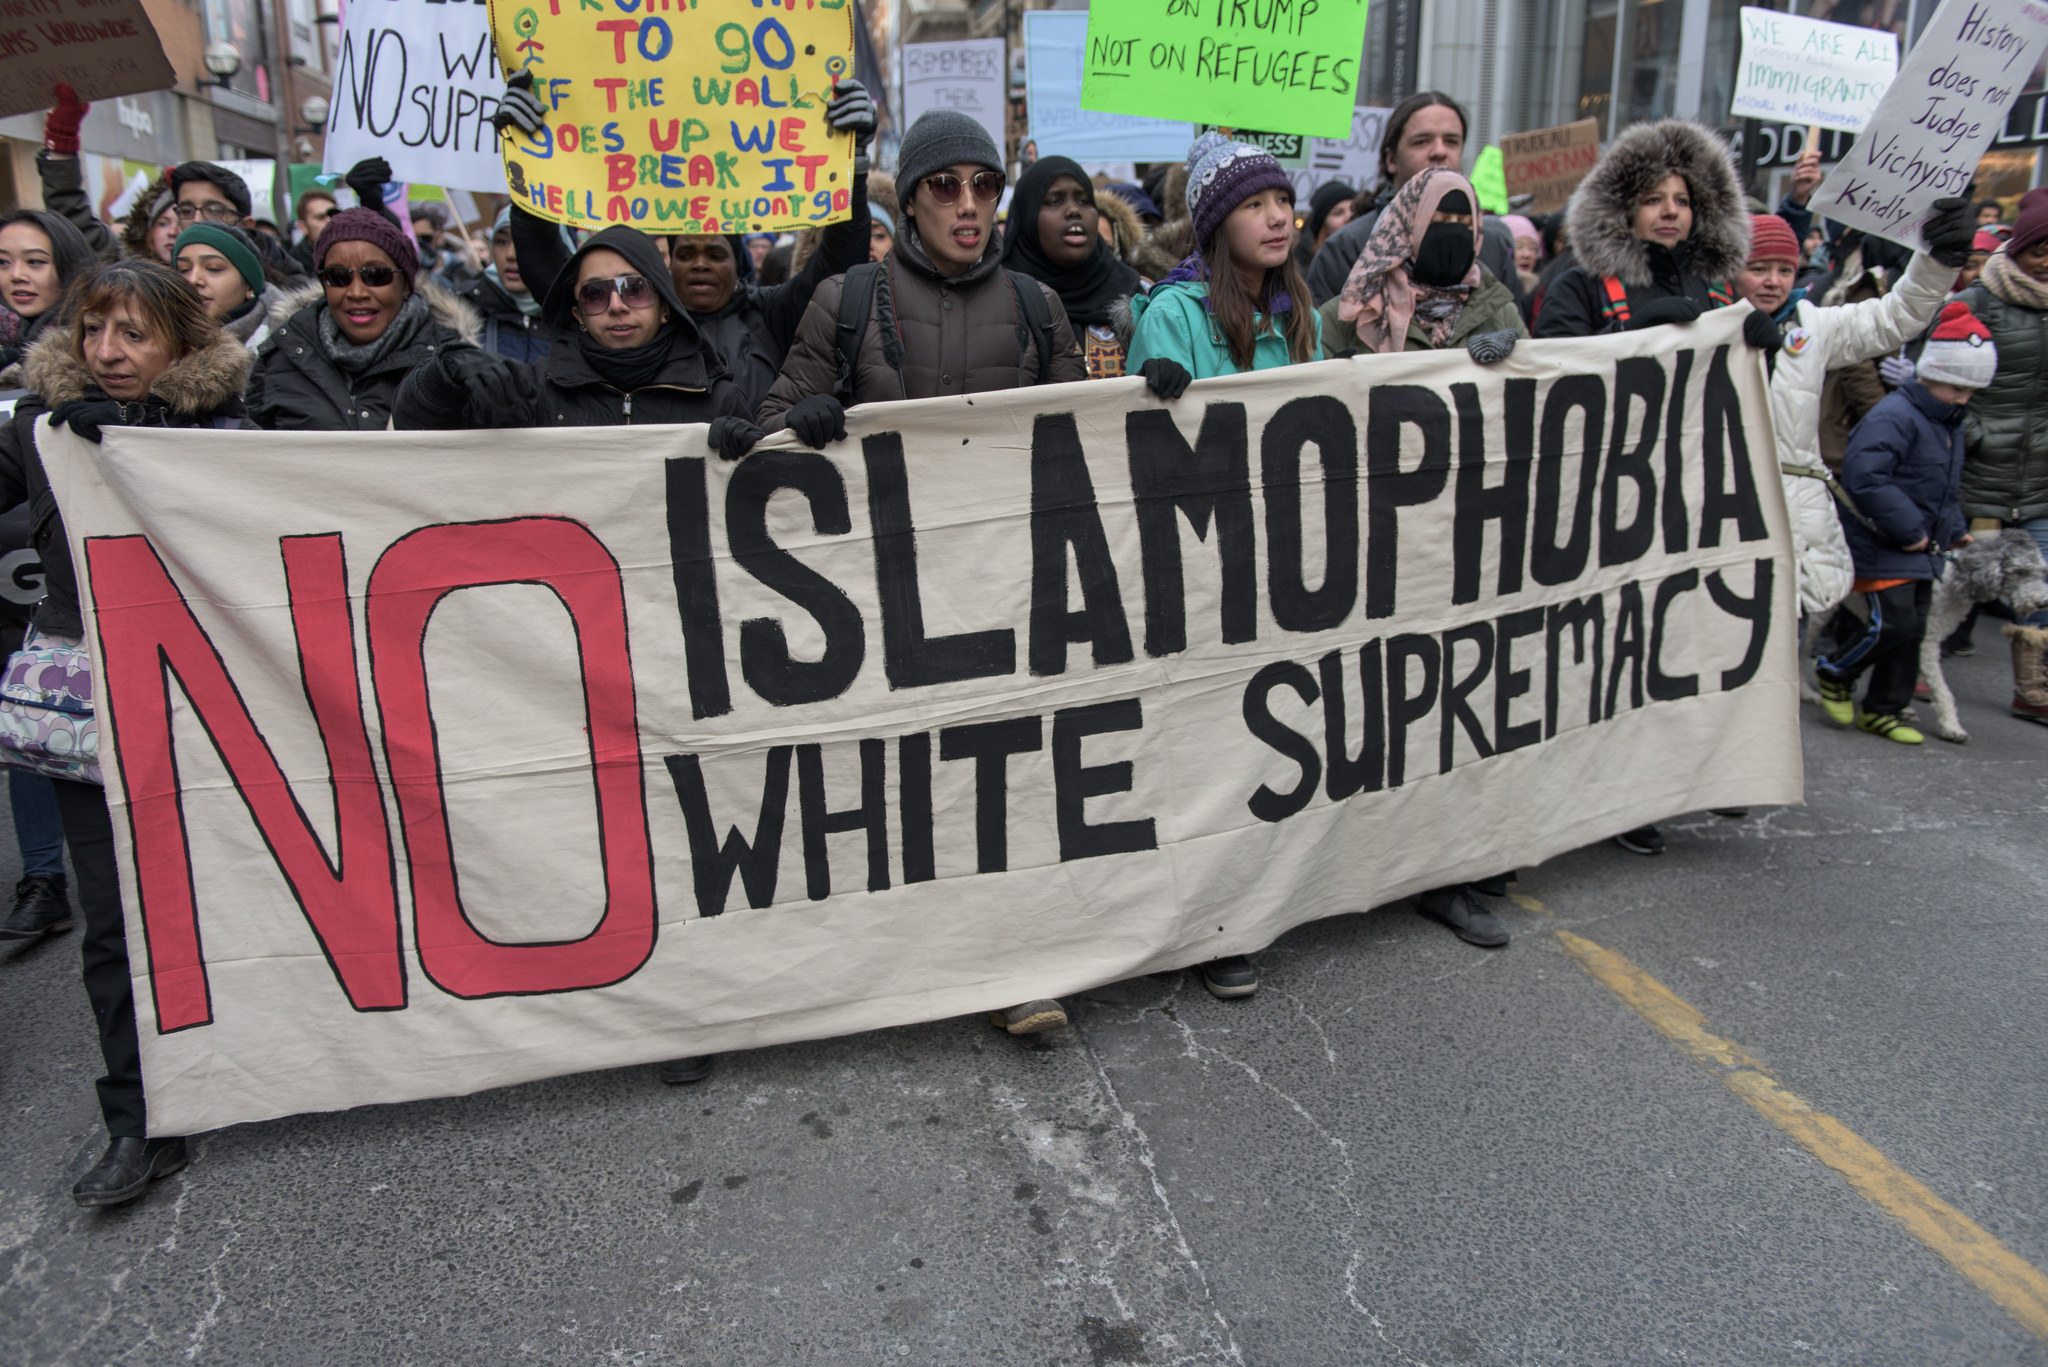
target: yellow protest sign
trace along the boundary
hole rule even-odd
[[[852,10],[848,0],[489,0],[493,38],[503,70],[533,72],[534,92],[547,112],[543,128],[532,138],[508,129],[501,142],[509,191],[531,212],[558,222],[595,229],[617,223],[664,234],[784,231],[845,219],[850,209],[853,136],[832,131],[823,118],[833,83],[852,68]]]

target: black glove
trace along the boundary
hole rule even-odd
[[[1467,338],[1466,348],[1472,360],[1483,365],[1490,365],[1505,359],[1513,352],[1518,336],[1511,330],[1503,330],[1474,334]]]
[[[807,446],[816,449],[846,436],[844,408],[834,396],[821,394],[807,397],[790,408],[785,415],[786,423]]]
[[[1966,201],[1958,197],[1944,197],[1933,202],[1933,212],[1923,225],[1922,231],[1927,253],[1939,264],[1949,269],[1959,269],[1966,265],[1976,229],[1969,215]]]
[[[877,109],[862,83],[852,78],[842,78],[834,85],[832,98],[825,111],[828,122],[834,130],[853,133],[857,152],[867,146],[877,127]]]
[[[537,134],[543,125],[545,111],[537,97],[532,93],[533,77],[531,69],[523,69],[508,78],[497,109],[490,117],[491,123],[501,134],[510,126],[529,136]]]
[[[1140,366],[1139,371],[1151,391],[1160,398],[1170,400],[1178,399],[1185,391],[1193,378],[1190,372],[1174,360],[1164,357],[1149,359]]]
[[[1778,351],[1784,344],[1779,324],[1768,314],[1756,309],[1743,322],[1743,338],[1748,345],[1769,355]]]
[[[767,434],[747,417],[735,415],[719,415],[709,424],[708,443],[723,459],[736,461],[750,452]]]
[[[392,170],[388,162],[381,157],[371,157],[358,162],[345,173],[344,182],[355,192],[362,207],[382,210],[384,206],[383,188],[392,178]]]
[[[468,426],[473,429],[530,426],[538,392],[529,370],[494,352],[473,346],[444,349],[437,358],[441,369],[463,389]]]
[[[1648,303],[1634,312],[1627,330],[1633,331],[1666,324],[1688,324],[1697,320],[1701,312],[1700,305],[1683,296],[1669,296]]]
[[[79,437],[97,444],[102,441],[104,426],[142,426],[162,423],[165,410],[162,404],[146,400],[128,403],[106,398],[70,400],[50,411],[53,426],[66,426]]]

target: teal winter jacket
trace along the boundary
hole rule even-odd
[[[1129,303],[1136,327],[1126,360],[1125,374],[1136,374],[1146,360],[1163,357],[1180,363],[1196,380],[1239,373],[1221,331],[1203,304],[1208,285],[1199,281],[1157,286],[1147,295],[1134,296]],[[1254,350],[1254,371],[1283,366],[1291,361],[1285,336],[1268,328],[1258,334]],[[1316,323],[1316,340],[1309,359],[1321,359],[1321,318],[1310,312]],[[1262,315],[1254,321],[1263,329],[1266,321]],[[1306,300],[1295,306],[1306,307]]]

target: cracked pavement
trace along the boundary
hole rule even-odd
[[[1989,622],[1977,657],[1950,664],[1972,743],[1909,750],[1805,718],[1809,807],[1668,822],[1670,854],[1647,860],[1602,844],[1520,872],[1507,950],[1471,949],[1401,905],[1302,926],[1259,956],[1265,987],[1251,1001],[1217,1002],[1185,973],[1108,984],[1071,1002],[1072,1028],[1018,1042],[968,1018],[731,1056],[704,1085],[669,1089],[647,1067],[594,1073],[457,1098],[242,1126],[198,1138],[193,1166],[120,1211],[78,1211],[66,1191],[102,1147],[91,1083],[99,1067],[72,934],[0,958],[7,1145],[0,1157],[0,1363],[685,1363],[1352,1364],[1555,1363],[2044,1364],[2048,1347],[1580,971],[1549,933],[1563,927],[1631,958],[1772,1070],[2037,1267],[2048,1267],[2048,973],[2039,935],[2048,921],[2048,731],[2003,717],[2009,666]]]

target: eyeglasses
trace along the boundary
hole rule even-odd
[[[173,207],[173,211],[180,222],[190,222],[196,218],[203,218],[210,222],[236,223],[241,216],[233,206],[217,202],[196,205],[186,202],[180,202]]]
[[[399,275],[394,267],[371,264],[355,268],[337,265],[323,267],[318,273],[319,281],[328,288],[345,289],[359,276],[365,286],[373,289],[388,286]]]
[[[577,290],[576,301],[578,311],[586,316],[598,316],[608,311],[612,296],[615,292],[629,309],[649,306],[654,301],[655,289],[646,277],[639,275],[626,275],[617,277],[584,281]]]
[[[981,203],[989,203],[998,199],[1006,186],[1006,176],[1002,172],[986,170],[976,172],[966,183],[971,185],[975,199]],[[958,201],[963,187],[963,179],[950,173],[938,173],[925,178],[922,183],[929,189],[934,200],[941,205],[952,205]]]

